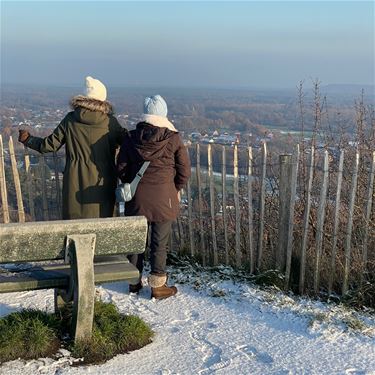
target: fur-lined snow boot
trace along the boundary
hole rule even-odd
[[[160,299],[164,299],[172,296],[176,294],[178,289],[174,286],[167,286],[167,275],[159,275],[151,274],[148,278],[149,285],[151,286],[151,298]]]
[[[138,294],[143,287],[141,275],[138,279],[138,282],[135,284],[129,284],[129,293],[136,293]]]
[[[136,293],[138,294],[143,287],[141,280],[139,283],[135,284],[129,284],[129,293]]]

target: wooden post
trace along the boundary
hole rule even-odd
[[[301,249],[300,270],[299,287],[299,291],[301,295],[304,291],[305,276],[306,256],[307,240],[309,223],[309,219],[311,207],[311,194],[313,178],[314,166],[315,150],[312,145],[310,155],[310,160],[308,182],[306,197],[306,203],[304,212],[303,229],[302,242]]]
[[[249,145],[248,150],[248,233],[248,238],[249,242],[248,251],[248,258],[250,265],[250,273],[253,274],[254,272],[254,259],[253,236],[253,219],[252,188],[252,164],[253,160],[252,153],[252,149]]]
[[[350,198],[349,205],[349,212],[345,242],[345,255],[344,276],[342,288],[342,295],[346,294],[348,290],[348,286],[350,266],[351,246],[351,241],[353,221],[354,206],[356,194],[358,174],[359,162],[359,151],[356,152],[354,169],[352,179]]]
[[[265,193],[266,173],[267,153],[267,149],[266,144],[267,143],[263,142],[262,147],[262,164],[261,171],[260,194],[260,201],[259,224],[258,248],[257,268],[259,272],[261,269],[262,258],[263,252],[263,248],[264,226],[264,222],[265,200]]]
[[[39,162],[40,173],[42,192],[42,197],[43,217],[44,221],[48,221],[49,219],[48,209],[47,196],[46,178],[45,171],[45,160],[44,155],[40,155]]]
[[[213,257],[213,264],[215,267],[218,263],[218,254],[216,234],[215,217],[215,198],[214,181],[212,161],[212,148],[210,143],[207,148],[208,158],[208,174],[209,180],[210,202],[211,224],[212,243]]]
[[[26,147],[24,147],[24,161],[25,163],[26,181],[28,193],[28,199],[30,211],[30,213],[32,221],[35,221],[35,214],[34,197],[34,193],[32,185],[32,177],[30,169],[30,158]]]
[[[299,155],[299,148],[297,145],[297,151],[293,160],[293,155],[280,155],[280,212],[279,235],[279,250],[276,258],[277,260],[277,266],[280,270],[285,271],[285,289],[289,287],[293,241],[294,213],[295,198],[296,192]]]
[[[10,157],[13,176],[15,189],[16,193],[16,197],[18,210],[18,219],[20,223],[24,223],[25,221],[25,215],[23,202],[22,195],[20,180],[19,176],[17,163],[14,150],[13,138],[10,135],[8,146],[9,144],[9,151]]]
[[[171,232],[169,236],[168,243],[168,251],[172,251],[172,250],[174,247],[174,239],[175,235],[174,230],[174,222],[172,222],[171,228]],[[150,253],[148,251],[148,258],[150,257]],[[148,249],[149,251],[149,247],[148,245]]]
[[[187,183],[187,189],[188,209],[188,227],[189,233],[190,251],[190,255],[193,256],[195,255],[194,234],[193,236],[193,226],[192,219],[193,221],[192,214],[192,204],[191,187],[190,178]],[[189,153],[189,149],[187,149],[188,155]]]
[[[3,219],[4,223],[9,223],[10,221],[9,210],[7,192],[5,170],[4,151],[2,137],[0,133],[0,183],[1,197],[2,203]]]
[[[328,160],[328,152],[326,149],[324,153],[323,176],[322,185],[320,195],[320,200],[318,209],[317,214],[317,222],[316,245],[316,257],[314,277],[314,292],[317,294],[319,290],[320,263],[322,254],[323,234],[323,231],[325,215],[326,200],[327,196],[328,180],[329,169]]]
[[[286,258],[288,238],[289,215],[290,207],[289,209],[290,198],[291,194],[290,183],[292,176],[292,155],[289,154],[285,155],[280,155],[279,158],[280,169],[279,192],[279,207],[278,246],[278,250],[276,256],[276,266],[278,270],[285,272]]]
[[[235,212],[235,244],[236,264],[237,268],[241,266],[242,257],[240,245],[240,236],[241,232],[240,221],[240,216],[239,191],[239,186],[238,163],[238,147],[236,144],[234,147],[234,180],[233,178]]]
[[[177,223],[178,234],[179,244],[179,248],[181,254],[184,250],[185,246],[184,235],[184,231],[182,222],[180,217],[178,217],[176,221]]]
[[[55,191],[56,196],[56,200],[58,217],[60,220],[62,217],[62,204],[61,193],[59,176],[58,165],[58,161],[57,163],[58,158],[56,153],[53,153],[54,169],[55,181],[56,193]]]
[[[328,295],[330,296],[332,292],[333,283],[333,279],[335,274],[336,256],[338,234],[338,227],[340,219],[339,220],[341,193],[343,172],[344,154],[344,150],[341,150],[339,159],[339,163],[337,179],[336,197],[335,202],[334,218],[333,239],[331,258],[331,263],[329,276],[328,287]]]
[[[202,259],[202,263],[205,267],[206,263],[206,251],[204,241],[203,215],[202,210],[202,193],[201,180],[200,159],[200,146],[198,142],[196,145],[196,175],[198,191],[199,220],[200,242],[200,247]]]
[[[368,244],[369,224],[371,219],[372,205],[372,200],[374,188],[375,165],[375,151],[372,155],[372,160],[370,169],[369,180],[367,199],[366,213],[365,220],[366,220],[365,225],[365,230],[363,242],[363,250],[362,259],[363,263],[361,281],[363,282],[364,273],[367,272],[367,268],[368,250],[367,252]]]
[[[225,253],[225,264],[229,266],[229,259],[228,238],[227,216],[226,205],[227,207],[226,192],[226,148],[223,144],[222,149],[222,204],[223,226],[224,231]]]

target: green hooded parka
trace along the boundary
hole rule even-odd
[[[65,144],[66,162],[63,174],[62,213],[63,219],[76,219],[106,217],[113,217],[115,201],[115,190],[117,183],[117,179],[115,167],[115,157],[116,149],[122,142],[127,130],[120,125],[116,118],[112,115],[113,111],[110,103],[106,101],[101,101],[83,96],[77,96],[72,99],[71,104],[73,111],[68,113],[56,128],[51,135],[44,138],[30,136],[26,142],[26,146],[41,153],[56,152]]]

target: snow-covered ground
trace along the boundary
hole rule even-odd
[[[59,358],[9,362],[0,367],[0,374],[14,375],[21,374],[127,374],[131,375],[168,374],[313,374],[375,374],[375,315],[354,312],[343,307],[289,296],[273,290],[266,291],[244,282],[235,282],[216,277],[206,271],[192,276],[180,269],[171,269],[179,290],[178,296],[162,301],[149,300],[149,287],[144,288],[139,296],[127,293],[126,283],[107,284],[97,289],[103,301],[113,301],[122,312],[138,315],[151,325],[156,334],[153,342],[140,350],[116,357],[104,364],[92,366],[70,366],[73,360],[66,351],[62,351]],[[21,308],[31,307],[52,311],[53,303],[53,291],[33,291],[0,295],[0,316]]]

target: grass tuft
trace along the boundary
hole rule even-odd
[[[69,337],[68,328],[70,324],[69,310],[59,314],[52,314],[30,309],[12,313],[5,317],[0,319],[0,363],[20,358],[25,359],[36,359],[42,357],[54,357],[63,342],[72,353],[72,357],[83,358],[82,363],[86,364],[103,362],[116,355],[138,349],[151,342],[154,333],[144,321],[137,317],[120,314],[114,304],[95,301],[93,333],[92,338],[89,342],[81,342],[73,343],[65,338]]]
[[[375,277],[373,276],[367,280],[361,285],[354,289],[348,291],[346,295],[342,297],[342,301],[345,305],[356,308],[368,307],[374,309],[375,307]]]
[[[87,342],[78,342],[72,346],[72,354],[76,357],[83,357],[83,363],[101,363],[111,358],[116,355],[138,349],[150,343],[153,336],[153,332],[143,320],[135,316],[122,315],[118,311],[115,305],[96,301],[95,306],[93,333],[91,341]]]
[[[60,323],[58,319],[55,315],[32,309],[29,309],[12,313],[0,320],[0,363],[19,358],[27,359],[31,359],[50,356],[56,353],[60,346],[59,334],[60,330]]]
[[[254,276],[254,282],[258,285],[275,287],[281,289],[284,287],[285,280],[284,282],[284,274],[277,270],[268,270]]]

